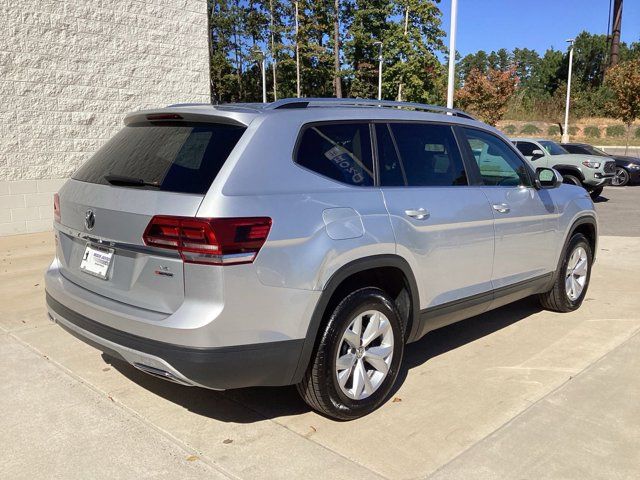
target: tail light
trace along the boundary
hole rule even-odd
[[[167,216],[154,216],[144,232],[143,239],[146,245],[162,248],[177,250],[185,262],[192,263],[222,265],[249,263],[253,262],[266,240],[270,230],[272,221],[270,217],[224,218],[215,219]]]
[[[58,223],[62,222],[61,221],[60,204],[59,197],[58,193],[55,193],[53,199],[53,211],[54,221]]]

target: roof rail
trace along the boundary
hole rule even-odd
[[[442,106],[425,104],[410,102],[404,102],[384,100],[341,98],[291,98],[284,99],[265,105],[265,109],[273,110],[278,109],[288,109],[314,107],[352,106],[397,108],[402,109],[419,110],[440,113],[447,113],[456,116],[469,119],[476,120],[474,117],[460,110],[447,108]]]

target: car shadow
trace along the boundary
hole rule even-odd
[[[609,198],[605,197],[604,197],[601,195],[594,200],[592,201],[595,203],[605,203],[609,201]]]
[[[294,386],[280,387],[256,387],[224,391],[215,391],[202,388],[188,387],[155,378],[138,370],[127,363],[103,354],[103,360],[130,380],[149,391],[196,414],[219,421],[239,423],[252,423],[261,420],[301,414],[311,410],[299,397]],[[391,395],[395,394],[405,381],[411,369],[421,365],[433,358],[489,335],[540,311],[541,308],[534,296],[431,332],[418,341],[407,345],[402,367]]]

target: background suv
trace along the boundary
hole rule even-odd
[[[640,158],[630,156],[616,155],[612,155],[589,144],[576,143],[561,144],[568,152],[574,154],[593,155],[601,157],[605,157],[615,161],[616,167],[615,175],[612,179],[611,184],[615,186],[624,186],[630,183],[640,183]]]
[[[610,184],[615,172],[615,162],[607,157],[600,158],[587,155],[580,155],[572,154],[566,150],[558,143],[548,140],[517,138],[511,139],[521,153],[536,166],[550,167],[559,171],[562,175],[565,183],[584,186],[594,200],[602,193],[604,186]]]
[[[150,374],[186,385],[223,389],[251,386],[296,384],[304,400],[316,410],[338,419],[352,419],[372,411],[387,398],[398,375],[406,342],[413,342],[429,331],[536,293],[544,306],[562,312],[577,309],[585,296],[596,249],[597,224],[592,202],[583,189],[561,184],[561,176],[549,168],[535,171],[500,132],[458,111],[429,106],[378,101],[305,99],[281,101],[266,105],[185,105],[127,115],[124,128],[65,183],[54,201],[56,256],[46,274],[46,293],[49,316],[72,334]]]

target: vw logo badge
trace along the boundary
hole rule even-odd
[[[93,211],[88,209],[85,213],[85,226],[87,230],[91,230],[94,228],[95,224],[95,215]]]

